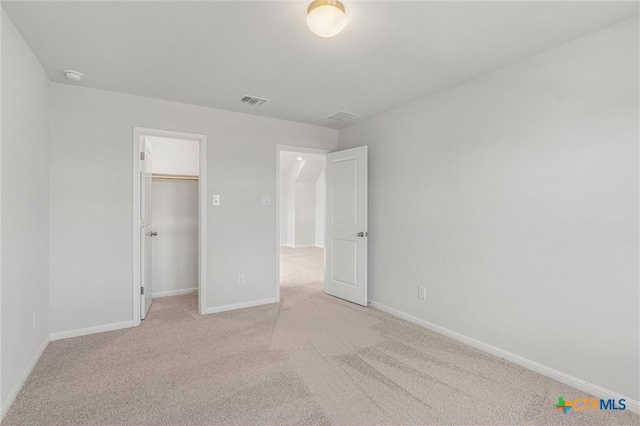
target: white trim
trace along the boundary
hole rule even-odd
[[[139,157],[141,150],[140,142],[141,138],[140,130],[134,126],[133,131],[133,138],[132,149],[133,147],[132,180],[133,182],[132,201],[133,210],[132,217],[133,253],[132,262],[132,277],[133,293],[132,298],[133,302],[132,321],[134,326],[139,325],[141,320],[140,313],[139,299],[140,285],[140,255],[141,257],[140,247],[141,241],[139,233],[140,227],[140,198],[141,194],[139,180],[141,169]]]
[[[53,341],[70,338],[99,333],[134,327],[135,325],[133,320],[115,323],[107,324],[96,326],[66,331],[53,333],[50,334],[50,340]]]
[[[443,327],[424,320],[374,301],[369,301],[370,306],[435,332],[443,335],[470,346],[538,373],[562,383],[593,395],[602,399],[625,399],[628,409],[632,412],[640,414],[640,401],[632,399],[589,382],[562,372],[515,354]]]
[[[198,290],[197,286],[193,288],[183,289],[167,291],[152,293],[152,297],[155,298],[159,298],[171,296],[182,295],[191,293],[199,291]]]
[[[295,152],[320,155],[325,155],[330,152],[329,150],[296,146],[290,145],[276,144],[276,166],[275,171],[276,175],[275,210],[276,232],[276,240],[275,244],[276,250],[276,257],[275,298],[275,303],[280,302],[280,248],[282,244],[280,244],[280,156],[281,152]],[[293,246],[286,244],[283,246],[294,248]]]
[[[207,139],[205,135],[200,135],[199,156],[199,251],[199,266],[198,289],[198,310],[201,315],[205,312],[206,308],[207,272]]]
[[[0,408],[0,422],[3,420],[22,388],[43,354],[50,341],[49,337],[47,337],[38,349],[20,378],[7,397]]]
[[[2,338],[2,315],[0,315],[0,424],[9,408],[5,409],[2,398],[2,391],[3,375],[3,371],[2,367],[3,363],[2,356],[3,351]],[[1,248],[2,244],[2,213],[3,212],[1,190],[0,192],[0,309],[2,305],[2,261],[3,257]],[[0,140],[2,133],[2,100],[0,95]],[[0,145],[0,164],[3,156],[2,153],[1,142]],[[0,16],[0,35],[2,32],[2,20]],[[2,67],[0,65],[0,82],[2,81],[1,74]],[[49,175],[48,185],[50,185],[51,180]],[[1,174],[0,172],[0,189],[1,187]],[[48,142],[50,147],[50,137]],[[51,134],[49,129],[48,136]],[[49,160],[48,164],[51,164]]]
[[[206,310],[206,277],[207,241],[206,218],[207,194],[206,190],[207,180],[206,168],[207,162],[207,140],[206,135],[139,127],[133,127],[133,172],[132,176],[133,194],[133,212],[132,219],[133,253],[132,261],[133,265],[132,279],[133,315],[133,327],[141,324],[140,299],[140,261],[141,245],[140,236],[140,194],[139,175],[141,171],[141,163],[139,158],[141,150],[141,137],[146,136],[155,136],[168,138],[199,141],[199,250],[198,309],[200,314],[204,314]]]
[[[225,305],[217,307],[207,308],[203,314],[208,314],[219,313],[234,310],[247,308],[265,305],[270,304],[277,303],[280,301],[275,298],[270,298],[251,301],[234,304]]]
[[[300,245],[281,244],[280,243],[280,247],[297,248],[305,248],[310,247],[321,248],[325,248],[323,247],[325,246],[321,245],[314,244]]]

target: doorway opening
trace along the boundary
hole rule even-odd
[[[325,207],[326,199],[325,176],[326,151],[293,147],[278,147],[278,240],[279,268],[278,283],[279,291],[322,291],[324,272]]]
[[[367,271],[368,209],[368,146],[362,146],[331,152],[322,150],[283,145],[277,145],[276,153],[276,300],[280,301],[281,286],[291,295],[307,292],[323,291],[329,295],[364,306],[368,306]],[[314,208],[314,229],[314,244],[308,243],[311,239],[298,239],[295,210],[293,217],[289,214],[296,207],[297,183],[313,183],[322,190],[314,192],[314,197],[306,195],[297,199],[308,207],[312,204]],[[304,173],[304,162],[313,155],[322,157],[323,166],[310,166],[307,177]],[[312,254],[301,250],[315,248],[322,250]],[[306,229],[300,236],[311,236],[310,232]],[[308,215],[302,215],[309,222]],[[321,252],[322,268],[319,261]]]
[[[133,235],[134,244],[133,257],[133,316],[135,326],[145,319],[170,320],[176,316],[176,309],[184,315],[197,315],[203,313],[206,299],[204,286],[206,250],[206,211],[206,136],[200,135],[152,129],[134,128],[134,194]]]

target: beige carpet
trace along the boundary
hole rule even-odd
[[[559,395],[568,399],[587,397],[584,393],[371,308],[360,307],[323,294],[321,284],[322,251],[318,249],[285,249],[282,253],[283,272],[282,303],[201,317],[196,312],[195,295],[157,299],[147,320],[140,327],[53,342],[45,352],[3,423],[8,424],[507,424],[640,424],[640,417],[628,412],[571,412],[565,415],[552,407]]]

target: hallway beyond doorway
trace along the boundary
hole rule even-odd
[[[318,286],[321,288],[323,283],[323,272],[324,250],[318,247],[292,248],[288,247],[281,247],[280,252],[280,283],[281,287],[289,286],[308,285],[315,287]]]

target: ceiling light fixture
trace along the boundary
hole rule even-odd
[[[345,7],[340,1],[334,0],[315,0],[309,5],[308,9],[307,24],[311,31],[318,36],[326,38],[335,36],[343,30],[346,24]]]
[[[303,157],[297,157],[298,162],[299,161],[302,161],[303,159]]]
[[[77,71],[73,70],[64,70],[64,74],[66,78],[71,80],[75,82],[77,82],[81,80],[83,76],[83,74]]]

